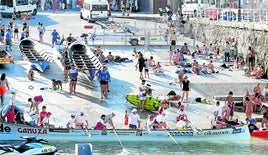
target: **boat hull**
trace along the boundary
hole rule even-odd
[[[259,130],[255,130],[249,134],[251,135],[251,136],[264,138],[268,138],[268,130],[262,130],[264,131]]]
[[[9,140],[20,140],[20,137],[25,136],[35,136],[50,141],[71,142],[69,141],[78,142],[117,142],[117,134],[121,141],[126,142],[153,142],[156,140],[160,142],[171,142],[175,140],[177,142],[185,142],[208,141],[223,141],[246,140],[250,139],[250,135],[247,126],[242,126],[234,128],[216,129],[208,129],[197,132],[192,130],[183,131],[173,130],[160,130],[156,131],[138,130],[120,129],[112,130],[93,130],[65,129],[61,128],[53,129],[49,129],[34,127],[23,125],[12,124],[1,122],[0,125],[0,141]]]

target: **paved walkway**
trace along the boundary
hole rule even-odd
[[[123,125],[124,119],[124,114],[125,110],[131,111],[133,107],[130,103],[126,103],[125,96],[127,93],[138,92],[138,87],[140,84],[139,74],[135,67],[137,59],[132,57],[133,46],[101,46],[107,54],[110,50],[115,55],[125,56],[133,59],[133,62],[127,63],[119,63],[107,64],[113,80],[110,84],[110,90],[109,99],[106,101],[100,101],[100,90],[99,85],[96,80],[90,81],[89,82],[85,74],[80,73],[77,89],[77,95],[69,95],[68,90],[68,83],[63,83],[63,91],[53,91],[49,89],[40,90],[40,88],[51,86],[51,79],[63,79],[63,71],[60,62],[57,58],[55,52],[50,47],[50,39],[49,34],[45,37],[45,43],[43,47],[49,49],[48,53],[53,57],[54,61],[52,62],[50,71],[43,73],[36,72],[36,81],[30,81],[26,78],[30,63],[22,59],[17,48],[18,42],[14,40],[14,48],[15,64],[2,66],[3,72],[7,72],[7,77],[11,85],[11,89],[17,93],[15,104],[19,104],[28,110],[29,106],[27,103],[27,98],[42,94],[45,102],[40,105],[46,105],[48,111],[52,112],[53,116],[63,122],[64,127],[71,113],[78,113],[82,109],[86,111],[90,126],[94,125],[97,120],[103,113],[106,114],[111,112],[115,112],[116,116],[114,120],[117,128],[127,128]],[[246,90],[252,90],[257,83],[261,83],[262,88],[266,81],[252,79],[245,77],[243,71],[237,71],[221,70],[218,74],[203,76],[199,76],[192,74],[187,75],[192,84],[192,89],[190,95],[191,100],[197,97],[206,97],[210,100],[213,95],[226,95],[231,89],[235,95],[241,95],[245,94]],[[153,96],[165,95],[171,90],[175,90],[177,94],[181,94],[180,88],[176,85],[170,85],[178,75],[174,72],[179,68],[173,65],[162,65],[165,71],[165,75],[161,76],[154,75],[150,69],[150,77],[147,81],[151,83],[153,90]],[[215,106],[206,104],[190,103],[185,109],[190,120],[197,126],[204,128],[210,127],[210,119]],[[137,50],[144,53],[145,57],[154,56],[155,61],[159,61],[167,64],[168,60],[168,46],[152,46],[149,51],[144,52],[144,46],[137,46]],[[68,34],[70,31],[70,27],[65,26],[66,21],[59,16],[49,15],[45,18],[52,20],[53,24],[46,28],[49,30],[55,27],[62,34]],[[170,128],[175,127],[175,114],[178,109],[170,108],[167,117]],[[77,34],[82,34],[81,25],[71,27]],[[32,26],[31,32],[31,36],[35,36],[34,39],[38,38],[36,27]],[[150,112],[139,113],[141,116],[143,125],[147,117]],[[244,119],[245,114],[234,113],[240,117],[238,118]],[[33,19],[30,24],[38,23],[38,19]],[[11,103],[11,100],[7,97],[6,103]],[[200,64],[205,60],[198,60]],[[68,19],[74,18],[71,16],[67,16]],[[33,86],[33,89],[29,89],[29,86]],[[179,43],[182,45],[183,41]]]

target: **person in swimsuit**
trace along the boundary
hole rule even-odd
[[[261,95],[261,90],[259,82],[254,88],[253,91],[253,96],[256,97],[260,95]]]
[[[189,81],[187,76],[184,76],[184,79],[183,79],[181,87],[182,87],[182,102],[187,102],[187,106],[189,104],[188,101],[188,97],[190,89],[190,81]]]
[[[261,113],[263,116],[261,125],[263,129],[264,128],[268,129],[268,107],[264,105],[263,105],[261,109]]]
[[[169,63],[172,64],[172,61],[174,52],[172,48],[172,46],[170,46],[169,49]]]
[[[171,45],[172,49],[177,49],[175,48],[176,46],[177,36],[175,32],[174,31],[172,35],[171,33],[170,39],[171,41]]]
[[[139,68],[140,76],[141,81],[143,79],[143,75],[142,71],[143,73],[143,69],[145,66],[145,58],[144,60],[143,55],[141,52],[139,55],[138,63],[137,61],[136,68],[138,67]]]
[[[247,60],[248,64],[247,62],[248,66],[247,64],[248,68],[248,72],[250,73],[252,70],[253,58],[253,54],[251,46],[250,48],[249,46],[248,51],[246,56],[247,58]]]
[[[252,117],[253,109],[253,105],[254,105],[252,101],[247,97],[246,97],[244,102],[246,103],[244,103],[246,106],[246,119],[248,123],[248,120]]]
[[[233,93],[231,90],[228,94],[228,95],[225,100],[225,106],[228,106],[229,107],[225,117],[227,119],[229,119],[229,115],[231,111],[231,106],[234,101],[233,94]]]
[[[4,73],[2,73],[0,80],[0,91],[1,105],[5,104],[4,103],[4,97],[6,93],[6,89],[7,87],[9,91],[9,87],[8,82],[6,78],[6,74]]]
[[[74,66],[74,64],[71,64],[71,67],[69,71],[69,76],[70,80],[69,87],[70,87],[69,92],[70,94],[74,93],[75,95],[76,91],[77,79],[78,75],[78,71]]]

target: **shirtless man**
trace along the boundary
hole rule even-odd
[[[174,33],[170,35],[171,45],[172,49],[176,49],[176,46],[177,36],[175,32],[172,32]]]
[[[253,92],[253,96],[256,97],[260,95],[262,95],[261,92],[260,84],[259,83],[254,87]]]
[[[233,94],[233,93],[231,90],[228,94],[228,95],[225,100],[225,106],[229,107],[228,108],[226,111],[225,116],[226,119],[229,119],[230,112],[231,110],[231,106],[234,101]]]

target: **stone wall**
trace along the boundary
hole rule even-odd
[[[244,57],[245,58],[246,53],[249,46],[253,47],[253,48],[256,53],[256,62],[254,63],[259,63],[263,64],[266,68],[267,70],[268,66],[268,34],[267,30],[263,29],[264,30],[254,30],[254,24],[252,27],[246,26],[248,27],[235,26],[226,24],[219,24],[213,21],[209,22],[192,21],[193,27],[194,27],[193,32],[196,40],[197,40],[203,43],[208,44],[212,43],[218,47],[219,47],[221,52],[223,52],[226,41],[229,38],[233,38],[238,41],[238,53],[241,53]],[[230,23],[232,22],[227,22]]]

